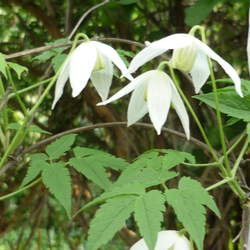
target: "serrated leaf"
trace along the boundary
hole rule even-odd
[[[138,165],[138,161],[137,163],[132,164],[126,169],[124,170],[114,185],[119,186],[128,183],[136,182],[142,184],[145,188],[156,185],[165,183],[166,181],[175,177],[179,174],[175,172],[162,169],[161,170],[148,167],[144,167],[143,165]]]
[[[205,234],[205,208],[199,202],[192,198],[189,193],[188,193],[183,190],[171,189],[166,191],[166,199],[169,204],[173,207],[178,219],[182,224],[196,244],[199,250],[203,250],[203,242]]]
[[[30,156],[31,160],[25,177],[22,182],[21,186],[24,186],[30,182],[34,179],[39,175],[43,168],[47,168],[45,167],[49,165],[48,164],[46,161],[48,160],[48,158],[45,154],[41,153],[37,153]]]
[[[18,77],[18,79],[22,79],[21,78],[22,73],[27,72],[28,72],[28,68],[18,64],[10,62],[8,62],[8,66],[13,69],[16,73]]]
[[[218,94],[220,111],[225,114],[229,115],[229,116],[244,120],[245,122],[250,121],[250,94],[244,96],[243,98],[238,95],[233,88],[229,87],[227,87],[218,90]],[[194,97],[194,98],[199,100],[214,108],[216,108],[216,107],[214,99],[214,94],[212,93],[206,93],[208,94],[203,94],[195,96]]]
[[[77,171],[81,173],[100,187],[105,190],[109,190],[111,183],[108,178],[107,174],[105,171],[104,167],[98,162],[96,162],[94,158],[87,157],[85,158],[71,158],[69,162],[69,164],[73,166]]]
[[[21,124],[17,123],[10,123],[7,125],[7,129],[12,130],[18,130],[21,126]]]
[[[117,186],[111,187],[111,191],[105,192],[98,197],[92,201],[88,203],[78,211],[78,213],[88,209],[91,207],[103,202],[109,199],[114,198],[118,196],[125,196],[127,195],[132,196],[132,195],[136,196],[143,195],[145,192],[144,186],[138,183],[130,183],[121,186]]]
[[[33,60],[37,60],[41,62],[45,62],[51,58],[51,57],[55,56],[55,52],[53,51],[48,50],[48,51],[43,52],[39,55],[34,57]]]
[[[140,233],[143,237],[149,249],[150,250],[154,250],[157,238],[157,233],[160,231],[161,227],[161,223],[163,220],[163,212],[165,209],[164,205],[165,201],[164,197],[160,191],[156,190],[153,190],[148,192],[144,195],[138,198],[137,199],[135,205],[135,220],[136,220],[139,227]]]
[[[125,221],[128,219],[134,208],[135,201],[136,197],[132,196],[125,196],[123,197],[117,197],[113,199],[108,200],[105,204],[100,207],[90,225],[89,235],[87,243],[87,247],[86,250],[96,250],[111,239],[113,238],[114,234],[118,231],[125,225]]]
[[[53,56],[51,63],[52,61],[53,68],[56,73],[60,68],[62,64],[63,64],[66,59],[68,55],[64,54],[60,54],[56,55],[54,58]]]
[[[0,71],[5,77],[7,80],[7,72],[6,67],[7,69],[7,63],[5,59],[5,55],[1,53],[0,54]]]
[[[201,186],[200,182],[197,181],[192,179],[189,177],[182,177],[179,183],[179,189],[183,190],[191,195],[193,200],[194,199],[198,201],[203,205],[205,205],[209,208],[219,217],[220,217],[220,212],[213,198],[206,190],[206,189]]]
[[[60,156],[64,155],[64,153],[70,149],[75,140],[76,136],[75,134],[71,134],[64,136],[58,139],[47,146],[45,150],[46,152],[49,156],[51,160],[59,158]]]
[[[130,164],[124,160],[124,159],[116,157],[106,152],[100,151],[100,150],[83,147],[75,147],[73,150],[74,153],[77,158],[88,157],[95,157],[96,162],[100,162],[103,166],[104,167],[109,167],[115,170],[123,170]]]
[[[68,169],[64,167],[65,163],[59,162],[55,163],[53,163],[48,166],[45,167],[42,172],[42,178],[43,182],[45,185],[49,190],[56,198],[65,209],[69,217],[71,216],[71,180]]]

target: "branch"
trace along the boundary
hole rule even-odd
[[[48,45],[32,49],[30,49],[18,52],[8,55],[5,56],[5,59],[11,59],[28,55],[39,53],[52,49],[56,48],[69,46],[72,45],[73,42],[67,42],[63,43],[51,45]],[[142,43],[126,39],[114,38],[94,38],[90,40],[98,41],[111,42],[124,43],[134,45],[138,47],[144,48],[146,46]],[[83,41],[79,41],[80,44]]]
[[[101,7],[110,2],[110,0],[105,0],[105,1],[98,4],[92,7],[83,14],[73,29],[68,38],[70,40],[74,35],[77,30],[85,18],[92,12],[98,8]]]
[[[0,175],[2,175],[11,167],[21,160],[22,157],[26,154],[42,146],[44,146],[50,143],[58,138],[68,134],[75,133],[79,133],[85,131],[91,130],[97,128],[103,128],[119,126],[127,126],[127,122],[111,122],[107,123],[102,123],[81,127],[72,129],[56,134],[41,141],[29,147],[24,150],[14,158],[16,160],[13,160],[4,165],[2,169],[0,171]],[[195,145],[199,147],[206,152],[209,152],[209,147],[204,143],[195,138],[191,137],[189,141]],[[183,133],[167,128],[162,128],[162,132],[166,132],[183,139],[186,139],[186,135]],[[135,123],[134,126],[136,126],[153,129],[154,128],[152,124],[142,123],[138,122],[140,123]]]

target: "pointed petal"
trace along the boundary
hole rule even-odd
[[[148,112],[147,103],[145,99],[146,96],[145,96],[147,89],[147,83],[145,82],[136,88],[133,92],[129,103],[127,115],[128,122],[128,126],[132,125],[133,124],[139,120]]]
[[[103,102],[97,104],[98,106],[103,105],[105,105],[120,98],[125,95],[129,93],[145,82],[148,78],[149,79],[152,74],[153,74],[154,70],[150,71],[149,71],[145,73],[144,73],[137,77],[127,85],[111,97],[107,100]]]
[[[249,24],[248,28],[248,32],[247,47],[247,51],[248,63],[249,75],[250,73],[250,7],[249,9],[249,15],[248,26]]]
[[[192,43],[192,39],[186,34],[174,34],[159,40],[151,43],[147,43],[148,46],[142,50],[135,56],[131,62],[128,70],[131,73],[135,72],[138,68],[147,62],[165,52],[168,50],[172,49],[181,48],[189,45]]]
[[[90,43],[93,43],[100,52],[108,57],[120,70],[123,76],[130,80],[133,80],[133,78],[128,71],[128,70],[125,64],[122,60],[119,55],[116,51],[115,49],[114,49],[110,46],[100,42],[93,41]]]
[[[170,78],[169,79],[172,89],[172,103],[180,119],[185,132],[186,136],[189,141],[190,138],[190,134],[189,121],[189,117],[184,104],[174,84]]]
[[[176,231],[172,230],[163,230],[165,231],[158,232],[157,240],[155,248],[155,250],[168,250],[172,249],[175,250],[190,250],[192,249],[190,243],[186,237],[182,235],[178,235],[180,234]],[[148,250],[148,248],[143,238],[133,245],[130,249],[131,250]]]
[[[102,55],[105,63],[105,67],[104,69],[92,72],[91,76],[91,80],[98,93],[102,100],[103,101],[107,99],[111,84],[112,84],[113,72],[113,65],[112,63],[106,56]]]
[[[55,95],[52,106],[52,110],[53,110],[56,104],[61,97],[62,96],[64,87],[69,77],[69,67],[70,55],[65,61],[62,67],[58,78],[56,83],[55,90]]]
[[[165,122],[166,121],[170,105],[172,94],[172,90],[171,86],[168,81],[167,75],[164,72],[160,71],[155,71],[154,75],[152,75],[148,83],[147,98],[148,107],[149,113],[150,118],[156,130],[158,135],[161,133],[161,129]]]
[[[198,93],[207,80],[210,74],[209,66],[208,63],[208,59],[206,55],[201,51],[198,51],[193,67],[190,73],[192,77],[193,82],[195,89],[195,93]]]
[[[73,52],[71,56],[70,62],[70,66],[69,75],[71,86],[73,91],[72,96],[75,97],[80,94],[81,91],[83,90],[87,83],[89,79],[95,64],[97,55],[96,48],[90,43],[92,42],[85,42],[78,46]]]
[[[192,39],[195,39],[195,42],[200,49],[201,50],[209,57],[216,61],[220,65],[233,81],[235,85],[236,92],[242,97],[243,97],[243,95],[241,89],[241,81],[237,73],[233,67],[227,62],[223,59],[209,47],[198,39],[194,38]]]

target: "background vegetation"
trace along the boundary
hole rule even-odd
[[[105,42],[112,44],[127,61],[138,51],[145,41],[152,41],[177,32],[188,32],[191,26],[200,23],[206,27],[210,46],[232,64],[239,72],[242,78],[249,79],[247,64],[246,50],[249,1],[189,0],[113,0],[94,11],[86,17],[78,30],[95,39],[104,38]],[[0,52],[6,54],[11,62],[15,62],[29,68],[29,74],[20,79],[16,76],[17,88],[22,89],[51,76],[65,57],[64,53],[68,53],[68,47],[47,50],[40,53],[31,53],[26,50],[54,43],[65,42],[79,19],[89,9],[102,1],[96,0],[0,0]],[[48,192],[42,183],[14,197],[0,202],[0,249],[81,249],[88,230],[89,221],[95,213],[95,209],[80,214],[70,222],[62,207]],[[54,111],[50,110],[54,92],[52,91],[33,118],[33,125],[38,127],[27,135],[23,143],[11,157],[9,163],[0,170],[0,196],[15,191],[20,186],[27,170],[28,160],[22,152],[27,148],[52,135],[75,128],[100,123],[126,121],[126,114],[128,97],[107,106],[98,107],[99,98],[90,83],[82,94],[73,100],[69,84]],[[152,128],[135,126],[128,128],[122,125],[82,131],[77,138],[77,145],[98,148],[130,161],[142,152],[152,148],[172,148],[193,153],[199,162],[207,161],[207,152],[190,141],[186,141],[170,132],[164,132],[158,137]],[[206,236],[205,249],[236,249],[232,244],[232,239],[236,240],[240,231],[241,217],[241,210],[239,202],[225,185],[212,193],[222,214],[221,220],[209,213]],[[194,94],[193,88],[187,77],[180,74],[182,86],[205,125],[214,146],[219,145],[218,132],[215,122],[215,116],[213,110],[191,98]],[[101,191],[71,168],[71,175],[73,179],[73,210],[77,211],[81,206],[95,197]],[[133,221],[129,220],[127,224],[104,249],[128,249],[139,237]],[[216,182],[219,177],[214,168],[198,169],[180,168],[181,175],[188,175],[201,181],[205,187]],[[5,132],[11,138],[17,122],[21,124],[23,116],[16,99],[12,98],[7,102],[13,125]],[[225,116],[224,120],[230,122],[226,128],[229,144],[242,130],[244,126],[243,122],[238,122],[232,125],[232,120]],[[44,84],[22,95],[28,107],[34,104],[44,88]],[[166,127],[182,132],[182,128],[174,111],[170,113]],[[178,230],[179,226],[174,218],[173,213],[170,209],[165,215],[166,228]],[[114,78],[112,89],[113,93],[127,83]],[[247,169],[247,159],[242,164],[242,174],[248,181],[250,173]],[[195,125],[191,123],[192,137],[202,140]],[[139,42],[140,44],[114,40],[105,38],[120,38]],[[31,152],[43,152],[45,145],[41,144]],[[219,67],[216,73],[219,79],[225,76]],[[204,90],[209,91],[212,87],[208,84]],[[149,123],[149,118],[145,117],[143,122]],[[9,92],[14,92],[10,87]],[[175,180],[171,185],[176,185]]]

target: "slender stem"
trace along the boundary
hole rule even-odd
[[[7,75],[12,87],[15,93],[17,91],[16,88],[15,84],[13,80],[12,76],[8,67],[6,67]],[[25,105],[19,96],[20,95],[15,95],[15,97],[17,100],[17,101],[19,104],[24,114],[28,113],[27,112],[27,110],[25,106]]]
[[[16,196],[15,195],[20,193],[28,189],[38,183],[43,179],[41,177],[31,183],[18,190],[13,192],[0,197],[0,200],[4,200],[8,198],[11,198],[12,196]]]
[[[3,117],[2,115],[3,119],[3,127],[4,131],[6,131],[8,123],[8,118],[7,109],[3,107],[3,111],[2,111],[3,113]],[[4,87],[1,76],[0,78],[0,96],[4,96],[5,95],[5,91]]]
[[[244,155],[244,154],[246,151],[248,147],[249,141],[249,136],[247,136],[246,140],[239,154],[237,159],[236,160],[232,170],[231,171],[232,177],[235,177],[237,170]]]
[[[212,62],[210,58],[207,58],[209,67],[211,81],[214,94],[215,105],[216,109],[216,114],[219,130],[220,139],[222,147],[224,158],[225,165],[228,171],[230,171],[230,165],[228,156],[226,152],[227,152],[227,149],[225,141],[225,136],[223,128],[222,119],[220,109],[220,107],[218,95],[216,84],[216,81],[212,67]],[[200,27],[200,29],[202,40],[205,44],[207,43],[205,33],[205,29],[202,27]]]
[[[187,163],[185,162],[181,164],[183,164],[183,165],[195,167],[202,167],[213,166],[217,166],[221,164],[220,162],[216,162],[206,163],[197,164]]]
[[[239,146],[238,145],[245,136],[246,135],[246,131],[244,131],[239,137],[228,150],[227,153],[228,156],[235,148],[235,147]]]
[[[41,81],[30,86],[26,88],[24,88],[20,90],[15,92],[16,93],[12,93],[9,95],[9,99],[10,99],[16,96],[17,95],[19,95],[29,91],[42,85],[50,81],[53,78],[49,78],[43,81]]]
[[[209,191],[218,187],[232,181],[233,180],[232,176],[231,178],[228,178],[228,177],[224,179],[206,188],[207,191]]]

